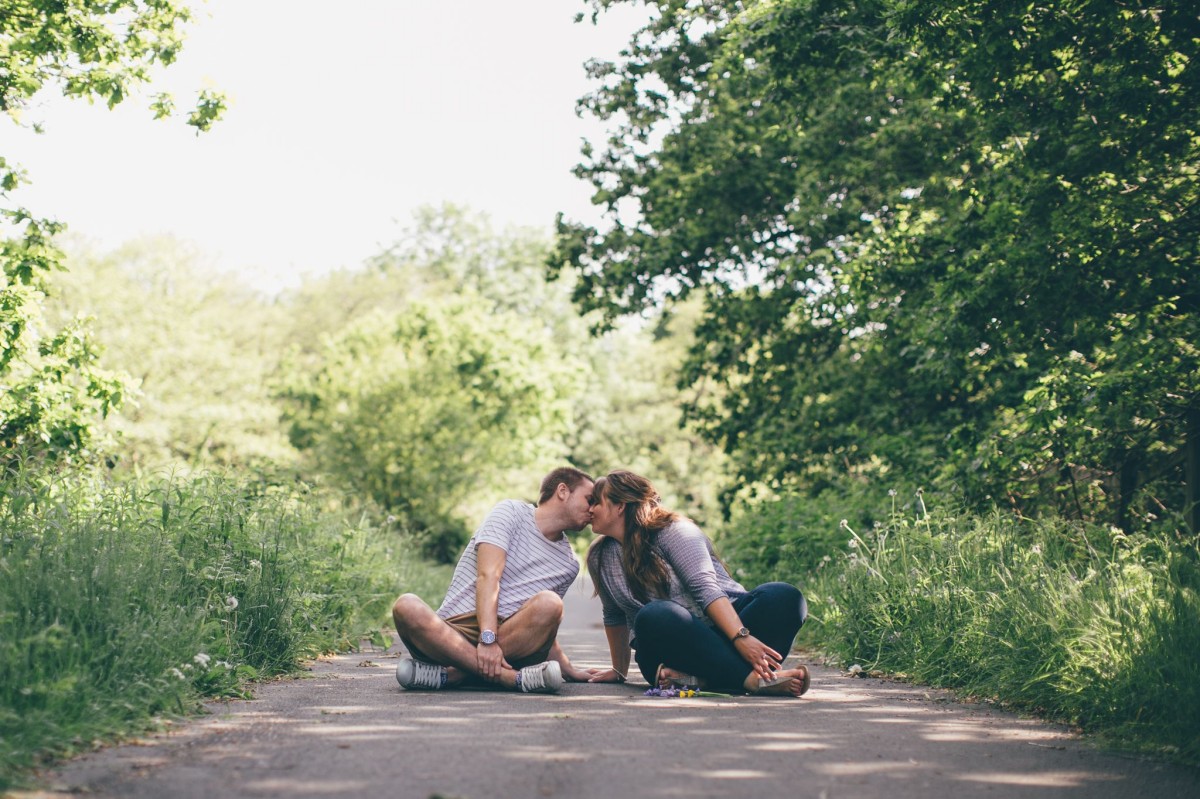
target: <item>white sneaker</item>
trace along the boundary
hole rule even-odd
[[[559,663],[552,660],[538,664],[525,667],[520,670],[520,689],[524,692],[553,693],[558,691],[564,682]]]
[[[418,689],[437,690],[444,686],[447,678],[447,672],[444,667],[415,660],[406,656],[401,658],[396,670],[396,678],[400,686],[408,690]]]

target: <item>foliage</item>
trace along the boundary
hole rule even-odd
[[[1192,763],[1200,761],[1200,687],[1178,675],[1190,674],[1200,640],[1200,551],[1169,536],[1144,537],[1059,522],[1026,522],[1004,514],[977,516],[937,510],[927,514],[921,500],[911,514],[894,507],[885,520],[861,534],[844,521],[840,532],[848,545],[808,591],[814,622],[806,627],[839,662],[897,673],[920,683],[957,688],[1083,726],[1087,731],[1104,733],[1124,748],[1149,747],[1171,752]]]
[[[0,482],[0,770],[0,791],[20,772],[45,759],[148,724],[152,715],[189,712],[200,697],[240,694],[246,680],[293,670],[301,660],[379,630],[394,597],[404,589],[434,600],[449,576],[429,568],[399,548],[386,547],[379,530],[316,511],[323,501],[300,484],[288,489],[216,475],[116,484],[73,472],[57,475],[21,471]]]
[[[485,488],[504,470],[563,457],[559,443],[567,417],[563,399],[570,375],[557,363],[544,335],[514,314],[480,312],[482,303],[465,298],[437,303],[412,302],[401,316],[367,315],[329,342],[318,372],[299,375],[287,392],[291,441],[342,484],[402,517],[428,539],[429,552],[447,562],[458,555],[467,533],[455,514],[462,501]]]
[[[286,340],[296,342],[286,380],[295,443],[310,453],[312,466],[353,487],[430,535],[430,543],[444,558],[453,556],[466,524],[475,522],[502,495],[532,498],[542,474],[565,461],[599,474],[618,467],[634,468],[652,477],[669,503],[702,520],[711,515],[722,467],[720,455],[693,433],[681,429],[676,375],[691,333],[689,310],[651,323],[630,324],[594,340],[569,297],[570,281],[547,282],[542,271],[548,245],[543,235],[523,229],[494,230],[486,217],[455,206],[422,209],[400,240],[361,269],[311,279],[280,300]],[[473,377],[462,394],[461,361],[499,360],[513,396],[469,399],[484,386]],[[420,340],[419,366],[398,342],[401,338],[416,346],[413,315],[440,319],[446,338]],[[496,404],[512,403],[504,412],[505,434],[480,414]],[[424,376],[421,391],[399,388],[415,379],[413,368]],[[321,432],[323,421],[335,419],[341,434]],[[307,437],[313,427],[327,442],[316,447]],[[542,431],[528,442],[513,430]],[[432,402],[450,392],[439,411]],[[327,444],[339,453],[319,455]],[[436,496],[416,486],[435,486]]]
[[[993,2],[880,0],[684,3],[664,0],[618,62],[590,65],[600,86],[580,107],[614,126],[606,149],[587,148],[577,174],[590,180],[607,219],[600,228],[560,220],[554,268],[578,274],[576,300],[611,317],[673,297],[702,294],[707,310],[681,384],[712,386],[690,402],[689,415],[730,452],[742,482],[816,490],[829,479],[871,479],[883,473],[929,474],[979,508],[998,501],[1026,514],[1046,510],[1131,525],[1185,510],[1181,450],[1200,445],[1197,258],[1198,20],[1186,8],[1067,0],[1036,6]],[[616,0],[592,0],[597,14]]]
[[[0,153],[0,468],[10,462],[17,450],[57,459],[85,454],[92,440],[92,421],[120,404],[123,386],[117,376],[96,366],[96,351],[86,330],[77,322],[57,330],[45,330],[41,311],[47,274],[63,266],[63,254],[53,241],[64,226],[11,203],[10,195],[27,179],[22,169]],[[135,87],[148,81],[155,64],[170,65],[182,46],[181,27],[191,14],[183,4],[169,0],[138,0],[53,2],[49,0],[0,0],[0,111],[18,124],[23,110],[44,87],[57,86],[66,96],[102,100],[111,107],[123,101]],[[204,90],[187,122],[199,131],[207,130],[225,110],[221,94]],[[162,92],[150,103],[157,117],[171,114],[174,102]]]
[[[45,305],[47,315],[83,315],[89,318],[88,327],[103,350],[98,362],[108,369],[129,375],[125,407],[110,416],[104,429],[119,437],[120,446],[107,448],[107,457],[125,469],[152,471],[169,466],[203,467],[289,465],[297,456],[287,441],[272,394],[286,335],[284,309],[242,286],[234,277],[209,274],[194,249],[169,238],[135,241],[103,255],[75,248],[71,271],[52,278],[55,297]]]
[[[734,568],[738,580],[748,585],[778,580],[795,583],[822,570],[845,548],[845,535],[832,520],[845,519],[857,529],[869,529],[889,517],[876,511],[884,492],[875,484],[861,479],[844,479],[826,485],[815,491],[785,491],[778,494],[756,495],[745,493],[734,499],[730,521],[722,528],[719,544],[721,554]],[[902,484],[887,491],[892,496],[912,497],[914,488]],[[901,510],[908,511],[913,503],[906,503]]]

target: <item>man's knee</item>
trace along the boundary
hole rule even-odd
[[[417,623],[424,614],[430,611],[429,606],[417,595],[409,593],[399,597],[394,604],[392,610],[392,616],[398,631],[402,633]]]
[[[548,590],[537,593],[525,603],[524,609],[530,613],[537,624],[542,625],[551,625],[556,627],[561,623],[563,616],[563,601],[557,593]]]

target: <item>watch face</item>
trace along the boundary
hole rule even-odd
[[[480,637],[480,642],[484,644],[494,644],[496,640],[496,633],[490,630],[482,630]]]

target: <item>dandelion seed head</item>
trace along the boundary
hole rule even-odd
[[[231,611],[236,610],[239,605],[239,602],[237,598],[231,595],[226,597],[225,602],[225,606],[227,611]]]
[[[201,652],[194,655],[193,662],[203,668],[207,668],[211,658],[208,654]]]

